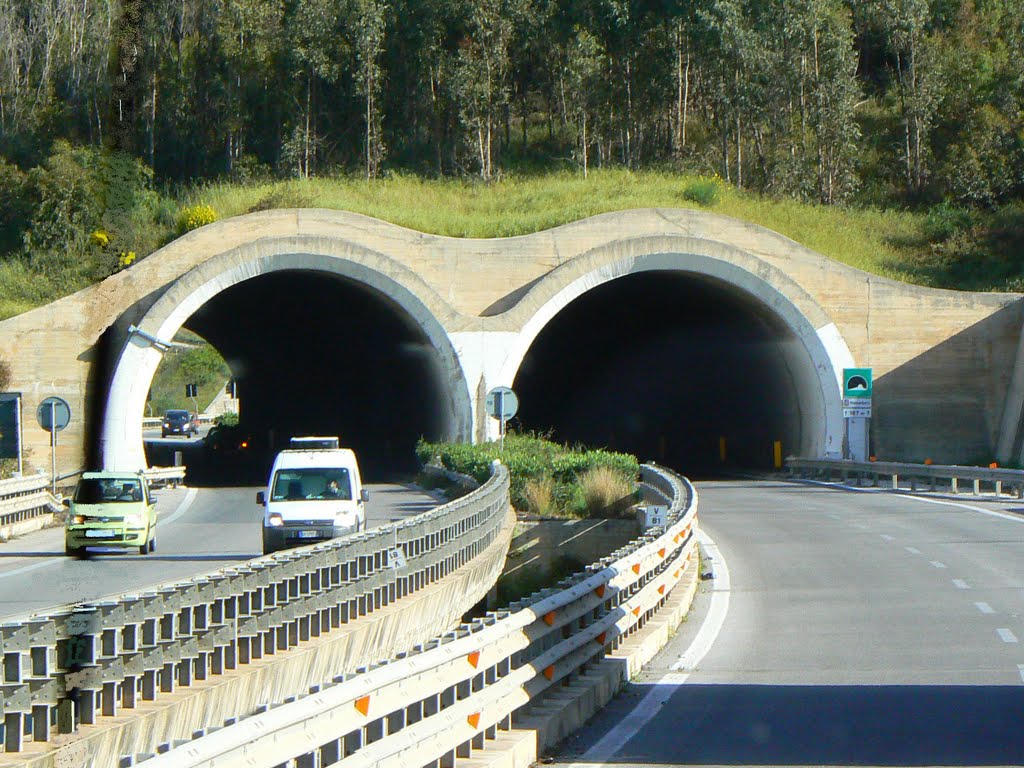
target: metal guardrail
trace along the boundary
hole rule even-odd
[[[0,481],[0,527],[10,526],[61,510],[61,505],[50,492],[51,482],[50,478],[44,475],[33,475],[24,477],[8,479]]]
[[[560,691],[647,622],[665,602],[695,552],[696,495],[688,482],[659,467],[644,465],[642,487],[669,503],[667,526],[652,529],[623,548],[559,584],[414,649],[310,695],[183,744],[160,755],[126,759],[122,765],[144,764],[148,768],[217,768],[277,766],[453,766],[512,725],[512,714],[529,704],[538,704],[548,691]]]
[[[931,491],[940,490],[938,480],[947,481],[945,489],[954,494],[960,493],[960,481],[970,481],[974,495],[980,495],[985,487],[998,497],[1004,493],[1004,487],[1011,488],[1018,498],[1024,497],[1024,471],[1020,470],[953,465],[917,464],[893,462],[858,462],[847,460],[825,459],[809,459],[790,457],[785,462],[790,474],[808,477],[838,477],[843,480],[855,479],[878,487],[881,478],[888,478],[890,487],[894,489],[901,489],[901,483],[908,483],[910,490],[916,491],[923,481]]]
[[[347,537],[267,556],[183,581],[4,621],[0,626],[0,653],[3,661],[0,685],[0,736],[6,752],[21,752],[24,738],[48,742],[55,733],[73,733],[82,724],[98,723],[159,695],[297,645],[383,607],[445,577],[477,556],[498,536],[509,505],[508,470],[497,464],[490,480],[473,493],[411,519]],[[390,567],[389,551],[399,549],[407,563],[401,571]]]
[[[185,466],[175,466],[173,467],[151,467],[144,470],[143,474],[152,486],[157,487],[169,485],[175,487],[184,481],[187,469]]]

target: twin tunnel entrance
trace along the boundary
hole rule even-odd
[[[531,343],[511,383],[519,395],[520,410],[511,428],[548,435],[554,440],[628,452],[692,475],[771,466],[775,440],[788,452],[799,452],[812,412],[822,410],[820,384],[808,353],[791,328],[760,300],[723,281],[690,272],[652,271],[624,275],[586,291],[557,312]],[[199,479],[260,482],[274,452],[293,434],[336,434],[359,454],[368,480],[383,480],[410,473],[415,469],[416,440],[453,438],[452,376],[433,342],[401,306],[379,290],[339,275],[309,270],[280,270],[244,280],[212,296],[186,320],[185,327],[207,339],[229,363],[238,386],[242,431],[251,435],[251,451],[243,456],[192,449],[185,460]]]

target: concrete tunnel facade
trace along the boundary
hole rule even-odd
[[[485,393],[498,384],[545,392],[541,374],[530,363],[563,321],[593,297],[633,286],[633,297],[675,280],[689,301],[706,293],[746,323],[764,326],[762,364],[774,365],[789,399],[786,453],[837,456],[842,449],[841,368],[873,365],[876,379],[875,448],[911,453],[927,449],[933,458],[1020,442],[1008,388],[1019,363],[1020,301],[1016,295],[962,294],[903,285],[836,264],[766,229],[698,211],[660,209],[607,214],[528,236],[486,241],[429,236],[351,213],[306,209],[261,212],[215,223],[176,240],[137,265],[79,293],[0,324],[0,353],[14,362],[15,387],[23,391],[26,409],[49,394],[65,394],[78,413],[97,414],[91,424],[69,428],[62,463],[135,469],[144,464],[142,421],[147,393],[165,346],[179,329],[236,290],[297,274],[367,295],[408,330],[411,345],[430,352],[434,437],[479,440],[496,436],[498,425],[482,412]],[[983,420],[947,437],[926,416],[935,409],[934,374],[964,380],[964,351],[984,357],[985,378],[968,388]],[[695,332],[692,318],[652,313],[641,333],[677,322],[679,339]],[[644,358],[643,371],[664,369],[669,380],[681,371],[668,346],[660,360],[657,347]],[[690,355],[717,342],[713,334],[698,344],[678,347]],[[40,334],[60,338],[60,345],[39,345]],[[582,333],[576,348],[600,342]],[[718,366],[727,371],[742,359],[737,357]],[[524,427],[543,431],[546,424],[525,422]],[[921,315],[942,319],[922,326]],[[340,304],[357,294],[338,293]]]

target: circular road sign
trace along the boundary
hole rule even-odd
[[[504,420],[512,418],[516,413],[518,409],[518,399],[513,390],[508,387],[500,386],[494,388],[487,394],[485,402],[485,408],[488,414],[495,419]]]
[[[41,402],[37,411],[37,419],[40,425],[44,430],[52,432],[54,427],[59,431],[63,430],[69,423],[71,414],[70,407],[66,401],[58,397],[48,397]]]

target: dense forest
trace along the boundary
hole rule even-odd
[[[96,269],[113,271],[147,248],[138,206],[157,205],[154,190],[217,179],[359,175],[374,178],[396,172],[495,180],[512,173],[571,167],[585,175],[594,168],[667,169],[718,177],[738,189],[826,205],[944,208],[947,219],[1019,205],[1024,188],[1024,0],[0,0],[0,258],[51,258],[104,243],[105,232],[117,230],[127,245]]]

